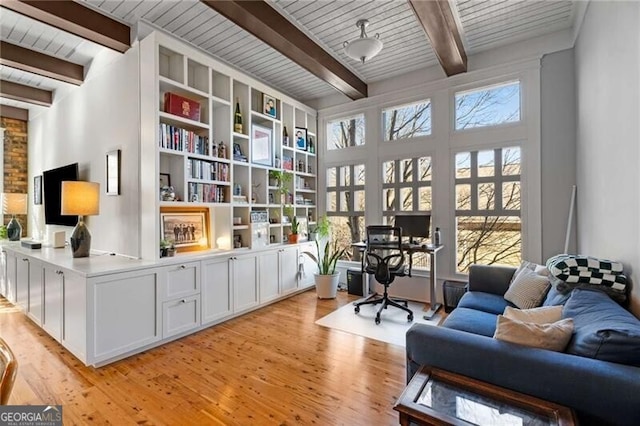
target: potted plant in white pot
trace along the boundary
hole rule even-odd
[[[321,299],[330,299],[336,297],[340,273],[335,271],[337,262],[344,254],[347,249],[338,247],[338,242],[336,241],[332,244],[328,241],[324,242],[323,251],[317,238],[315,242],[318,255],[317,256],[313,253],[305,251],[304,253],[312,259],[318,265],[318,273],[314,275],[317,293],[317,297]]]

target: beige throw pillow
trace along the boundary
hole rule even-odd
[[[494,338],[500,340],[521,345],[561,352],[566,348],[572,336],[574,328],[573,320],[569,318],[555,322],[551,324],[539,324],[527,323],[507,318],[501,315],[497,317],[497,325]]]
[[[503,316],[507,318],[527,323],[542,324],[546,324],[553,323],[562,319],[562,306],[543,306],[541,307],[521,310],[516,308],[506,307]]]
[[[548,276],[550,275],[549,271],[546,266],[523,260],[520,265],[516,270],[512,277],[511,284],[516,278],[523,270],[528,269],[535,272],[539,275]]]
[[[535,271],[528,269],[523,269],[515,278],[504,295],[504,299],[512,303],[520,309],[528,309],[540,306],[550,286],[550,283],[547,276],[539,275]]]

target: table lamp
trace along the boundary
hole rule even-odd
[[[83,217],[89,215],[99,215],[99,197],[100,187],[99,183],[79,181],[62,181],[61,215],[78,215],[78,223],[74,229],[70,238],[73,258],[86,257],[90,255],[91,236],[84,222]]]
[[[22,229],[20,224],[16,218],[17,213],[23,215],[27,213],[27,194],[11,193],[2,193],[2,213],[13,215],[7,226],[7,236],[10,241],[19,241],[21,237]]]

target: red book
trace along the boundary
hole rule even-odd
[[[178,95],[174,93],[165,92],[164,107],[165,112],[176,115],[196,121],[200,121],[200,104],[195,101]]]

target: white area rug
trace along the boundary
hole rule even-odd
[[[369,305],[361,306],[359,314],[355,314],[353,303],[343,306],[330,314],[316,321],[318,325],[397,345],[404,347],[406,331],[415,323],[437,326],[441,318],[440,314],[435,315],[432,320],[428,321],[423,319],[425,304],[417,302],[409,302],[409,308],[414,312],[414,319],[411,323],[407,321],[407,312],[391,306],[381,312],[381,323],[377,326],[374,321],[376,313],[380,305],[375,306]]]

